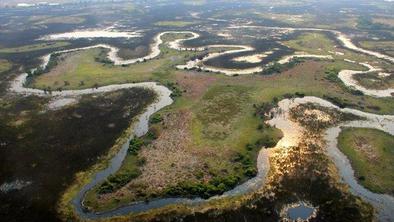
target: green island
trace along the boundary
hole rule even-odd
[[[355,171],[356,176],[361,184],[372,191],[382,193],[393,194],[393,185],[394,171],[392,163],[394,159],[394,136],[378,130],[358,128],[345,128],[341,133],[338,141],[340,150],[348,157]]]

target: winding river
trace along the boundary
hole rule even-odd
[[[233,29],[243,28],[248,29],[272,29],[277,30],[300,31],[312,31],[329,32],[334,34],[343,47],[351,50],[375,57],[389,62],[394,64],[394,57],[377,52],[361,48],[355,45],[348,36],[341,32],[336,30],[313,28],[297,28],[275,27],[258,26],[246,25],[233,25],[228,28]],[[365,71],[343,70],[339,72],[338,76],[343,82],[347,86],[353,88],[362,92],[366,95],[377,97],[389,97],[393,96],[394,92],[392,88],[380,90],[368,89],[360,85],[353,77],[354,75],[366,73],[382,71],[380,68],[376,68],[369,64],[365,63],[359,63],[359,64],[368,68],[369,70]],[[287,56],[278,61],[278,63],[283,64],[288,63],[291,59],[296,58],[307,58],[330,59],[334,58],[330,55],[297,55],[293,55]],[[355,63],[354,61],[344,60],[350,62]]]
[[[146,56],[139,58],[125,60],[118,56],[119,49],[118,48],[103,44],[54,52],[43,57],[44,62],[42,68],[46,67],[52,55],[94,48],[105,48],[109,50],[107,57],[110,60],[116,65],[128,65],[153,59],[161,55],[160,46],[163,42],[162,37],[168,34],[188,34],[192,37],[183,38],[172,41],[167,44],[169,48],[181,51],[202,51],[217,48],[236,48],[224,50],[220,52],[213,52],[201,59],[197,59],[189,61],[184,65],[178,65],[177,69],[200,69],[204,71],[220,73],[230,76],[237,75],[244,75],[258,73],[263,71],[265,67],[259,66],[243,69],[230,69],[208,66],[203,63],[207,61],[225,55],[256,51],[255,48],[245,45],[221,45],[219,44],[193,48],[182,46],[185,41],[196,39],[200,37],[198,33],[190,31],[169,31],[160,33],[154,37],[153,43],[150,45],[151,53]],[[311,31],[321,31],[334,33],[337,38],[345,48],[372,56],[394,63],[394,58],[386,55],[357,47],[346,35],[336,30],[309,28],[289,28],[275,27],[253,26],[230,26],[230,28],[260,28],[269,29]],[[338,75],[345,85],[356,89],[363,92],[364,94],[376,97],[390,97],[394,94],[394,89],[388,89],[380,90],[368,89],[360,85],[352,76],[359,74],[380,71],[382,70],[366,63],[360,63],[360,65],[365,66],[370,69],[367,71],[342,70]],[[302,58],[333,59],[332,55],[319,55],[295,54],[283,58],[277,62],[284,65],[295,58]],[[107,33],[79,34],[83,31],[76,31],[77,34],[68,33],[62,34],[56,34],[42,37],[41,39],[56,39],[65,36],[76,38],[86,38],[83,36],[96,36],[100,34],[107,36]],[[109,36],[116,36],[120,37],[125,36],[129,37],[137,34],[120,33],[119,35],[115,34]]]
[[[361,91],[366,95],[368,95],[378,97],[389,97],[394,96],[394,88],[383,89],[381,90],[373,89],[369,89],[359,85],[358,81],[353,78],[354,75],[362,74],[364,73],[379,72],[383,71],[381,69],[373,67],[372,65],[365,63],[359,63],[369,69],[366,71],[345,70],[341,70],[338,74],[338,76],[345,84],[346,85],[355,89]],[[355,62],[353,61],[347,60],[350,62]]]
[[[340,109],[327,101],[314,97],[305,97],[301,99],[290,100],[286,99],[279,102],[279,111],[268,123],[282,130],[284,136],[275,147],[280,148],[297,145],[302,127],[290,120],[288,114],[289,108],[298,104],[312,102],[324,106],[336,108],[342,112],[348,112],[365,117],[366,121],[353,121],[328,129],[326,138],[328,142],[327,152],[331,156],[339,170],[344,181],[350,186],[353,193],[360,196],[375,206],[379,212],[379,219],[384,220],[394,218],[393,197],[372,193],[359,185],[354,177],[354,173],[348,160],[337,148],[337,138],[342,126],[349,126],[375,128],[394,134],[394,116],[370,114],[351,109]],[[144,202],[131,203],[111,211],[99,212],[92,212],[86,211],[83,205],[84,194],[96,185],[102,182],[110,175],[116,172],[120,167],[127,153],[129,140],[111,160],[109,166],[105,169],[96,173],[91,182],[85,185],[71,202],[79,216],[86,219],[108,218],[117,215],[123,215],[133,212],[140,212],[178,203],[187,204],[197,204],[219,198],[225,198],[231,196],[239,195],[254,191],[263,186],[269,167],[269,150],[265,149],[261,150],[258,157],[258,172],[257,176],[221,195],[212,197],[207,200],[198,198],[194,199],[182,198],[165,198],[152,200],[148,203]],[[28,75],[24,72],[11,83],[10,92],[28,95],[48,96],[57,101],[75,99],[82,95],[115,91],[121,89],[127,89],[137,87],[143,87],[153,89],[158,95],[158,100],[147,108],[144,113],[140,115],[134,126],[134,133],[130,138],[144,135],[148,129],[148,120],[151,115],[166,106],[170,105],[172,101],[170,97],[171,91],[165,87],[154,82],[126,84],[118,84],[89,89],[54,91],[50,94],[40,89],[26,88],[25,83]],[[145,60],[152,59],[160,55],[160,47],[163,35],[173,33],[191,34],[191,37],[176,40],[168,43],[170,48],[181,50],[202,51],[208,48],[238,48],[216,53],[209,53],[207,60],[225,54],[253,51],[253,47],[238,45],[214,45],[198,48],[187,48],[182,46],[184,41],[200,37],[197,33],[187,31],[183,32],[171,31],[158,34],[151,46],[151,53],[145,57],[128,60],[117,57],[118,48],[102,44],[98,45],[55,52],[44,57],[41,67],[46,68],[52,54],[57,54],[100,47],[109,49],[108,57],[115,65],[132,64]],[[254,73],[258,69],[236,70],[205,68],[211,71],[221,72],[227,75],[241,74]],[[380,58],[387,59],[374,52],[364,51],[363,52]],[[344,40],[344,47],[348,43]],[[194,64],[186,64],[191,66]]]
[[[221,195],[212,197],[208,200],[199,198],[192,199],[184,198],[163,198],[147,202],[138,202],[127,205],[114,210],[103,212],[88,212],[83,205],[83,200],[86,193],[88,191],[98,184],[103,182],[110,175],[118,171],[126,155],[130,139],[135,136],[139,137],[145,134],[148,130],[149,117],[162,108],[171,104],[172,100],[170,97],[171,91],[165,87],[154,82],[150,82],[126,84],[117,84],[94,88],[78,90],[72,90],[54,91],[50,93],[40,89],[28,88],[25,83],[28,77],[28,73],[23,73],[13,80],[10,87],[10,92],[26,95],[48,96],[54,99],[49,105],[58,104],[53,106],[59,108],[75,100],[82,95],[109,92],[124,89],[128,89],[136,87],[145,87],[153,90],[158,94],[158,98],[156,102],[148,107],[144,113],[139,116],[137,121],[134,126],[134,132],[116,155],[111,160],[107,168],[96,173],[90,182],[82,188],[72,202],[76,211],[82,218],[89,219],[94,219],[110,217],[117,215],[124,215],[133,212],[140,212],[169,205],[178,203],[189,204],[196,204],[219,198],[225,198],[231,196],[239,195],[256,190],[263,185],[264,181],[269,170],[268,158],[269,156],[269,151],[265,149],[261,150],[258,156],[258,171],[257,176],[236,187],[232,190],[228,191]],[[146,60],[152,59],[160,55],[160,46],[163,42],[162,37],[167,34],[191,34],[191,37],[176,40],[168,43],[170,48],[182,51],[202,51],[208,48],[220,48],[224,47],[239,48],[241,49],[230,50],[219,53],[214,53],[209,56],[211,58],[225,54],[236,53],[255,50],[249,46],[229,45],[211,45],[206,47],[196,48],[187,48],[182,46],[183,41],[194,39],[199,37],[198,33],[190,32],[169,31],[160,33],[156,36],[154,42],[151,46],[151,53],[145,57],[128,60],[123,60],[117,56],[118,49],[114,47],[102,44],[86,47],[57,51],[42,57],[42,63],[40,66],[43,70],[47,67],[52,55],[96,48],[105,48],[109,49],[108,57],[115,65],[132,64]]]

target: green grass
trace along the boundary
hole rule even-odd
[[[11,69],[12,65],[11,63],[6,60],[2,59],[0,59],[0,73],[7,71],[10,69]]]
[[[338,142],[340,150],[350,159],[352,166],[355,171],[356,176],[361,184],[367,188],[375,192],[393,194],[394,192],[394,164],[393,166],[394,158],[394,136],[378,130],[373,129],[353,128],[347,128],[342,131],[339,137],[339,142]],[[371,153],[363,151],[359,148],[361,144],[369,147]]]
[[[172,27],[184,27],[196,24],[200,23],[199,22],[193,21],[194,22],[188,21],[177,21],[173,20],[175,21],[161,21],[154,23],[155,26],[159,26]]]
[[[176,64],[183,64],[197,53],[193,52],[181,52],[162,47],[162,54],[156,59],[150,60],[143,63],[134,64],[129,66],[117,66],[109,64],[104,64],[97,61],[103,59],[103,49],[92,49],[73,53],[65,60],[70,62],[64,62],[60,63],[61,69],[60,74],[56,69],[47,74],[40,75],[33,80],[33,87],[44,89],[50,88],[53,90],[60,89],[78,89],[114,84],[148,81],[158,81],[163,83],[172,82]],[[163,41],[169,38],[164,36]]]
[[[28,45],[12,48],[0,48],[0,53],[22,53],[35,51],[47,49],[57,48],[64,47],[70,45],[70,43],[66,42],[51,42],[47,43],[43,43]]]
[[[333,47],[335,44],[332,40],[328,39],[326,35],[325,35],[321,33],[313,32],[311,33],[306,33],[302,34],[296,38],[296,39],[285,42],[286,45],[297,50],[302,51],[313,54],[322,54],[326,55],[329,54],[328,51],[335,51],[335,48]]]
[[[319,33],[306,33],[301,35],[297,38],[297,39],[286,42],[286,45],[288,45],[292,48],[302,51],[310,52],[316,54],[325,54],[329,51],[334,50],[334,42],[326,37],[326,35]]]
[[[171,65],[171,59],[181,60],[182,61],[184,57],[192,53],[183,52],[176,55],[172,52],[168,51],[164,52],[162,57],[142,63],[136,64],[129,66],[116,66],[109,64],[103,64],[95,61],[95,57],[98,57],[102,49],[91,49],[73,54],[70,59],[77,62],[70,65],[61,75],[53,74],[47,74],[41,75],[34,80],[34,87],[41,88],[51,87],[53,89],[61,88],[65,89],[82,88],[87,88],[92,87],[95,85],[105,85],[129,82],[138,82],[150,80],[166,79],[169,73],[168,69],[174,69]],[[66,82],[69,84],[64,84]]]
[[[226,126],[230,126],[234,120],[238,117],[241,111],[245,111],[244,104],[248,102],[250,95],[248,95],[248,88],[243,86],[238,86],[231,85],[227,86],[218,86],[210,89],[204,96],[201,103],[196,106],[197,112],[197,117],[200,122],[205,126],[203,132],[205,139],[210,139],[214,141],[220,140],[225,138],[232,131],[231,127],[227,128]]]
[[[253,106],[252,98],[250,92],[254,91],[253,87],[247,87],[235,84],[236,85],[215,85],[208,90],[201,100],[193,105],[192,110],[195,110],[194,114],[195,118],[193,119],[192,130],[194,144],[199,147],[214,147],[219,151],[225,153],[236,153],[251,161],[251,165],[255,167],[257,154],[262,146],[258,144],[260,139],[267,140],[271,137],[274,141],[278,141],[282,135],[279,130],[272,128],[267,128],[259,131],[259,126],[263,121],[254,115],[255,110]],[[214,158],[208,159],[210,166],[219,173],[222,170],[228,170],[232,176],[237,176],[244,180],[245,176],[243,170],[234,168],[236,164],[229,161],[223,161],[219,162]]]

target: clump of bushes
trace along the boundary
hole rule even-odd
[[[356,89],[349,88],[349,92],[353,95],[358,96],[362,96],[365,94],[361,91]]]
[[[365,94],[362,91],[358,90],[348,87],[340,80],[338,76],[339,70],[338,68],[330,68],[325,71],[325,79],[326,79],[332,82],[340,84],[342,88],[346,90],[353,95],[357,96],[361,96]]]
[[[153,127],[149,129],[145,136],[141,137],[134,137],[134,138],[130,140],[128,151],[129,154],[133,155],[137,155],[139,150],[144,146],[148,145],[149,144],[154,140],[158,138],[159,133],[157,129]]]
[[[280,73],[287,70],[292,68],[298,64],[302,62],[302,60],[298,58],[294,58],[289,62],[285,64],[281,64],[276,62],[269,65],[260,73],[263,75],[270,75],[278,73]]]
[[[323,99],[327,100],[331,102],[337,106],[341,108],[349,107],[353,107],[355,105],[353,104],[352,104],[341,98],[327,95],[323,95]]]
[[[263,121],[266,120],[266,114],[276,106],[277,105],[273,102],[265,102],[258,105],[256,104],[253,105],[255,109],[255,116],[256,116],[263,120]]]
[[[264,137],[260,139],[257,141],[256,142],[255,146],[258,147],[266,147],[268,148],[276,146],[276,145],[278,141],[273,138],[268,136],[264,136]]]
[[[179,183],[177,186],[173,186],[166,189],[165,193],[169,196],[185,196],[194,197],[198,196],[206,199],[212,196],[217,195],[223,194],[224,192],[233,188],[237,185],[240,180],[240,178],[236,176],[230,176],[224,177],[216,177],[211,180],[207,183],[197,182],[187,182],[187,181]]]
[[[339,79],[338,75],[339,71],[337,68],[329,68],[325,70],[325,79],[329,80],[329,81],[338,83],[338,82],[342,83],[343,82]]]
[[[149,130],[145,137],[146,141],[146,143],[148,143],[158,138],[158,133],[156,129],[152,128],[153,129]]]
[[[101,50],[98,56],[95,57],[95,61],[99,63],[103,63],[104,65],[108,64],[106,65],[113,65],[113,63],[109,58],[108,60],[107,54],[107,50]],[[127,65],[125,66],[122,65],[122,67],[127,67]]]
[[[150,123],[153,124],[159,123],[163,121],[163,117],[159,114],[157,113],[153,115],[150,120]]]
[[[242,166],[242,169],[244,176],[248,177],[252,177],[256,175],[257,173],[257,169],[255,165],[255,162],[249,157],[252,156],[250,153],[247,153],[247,155],[239,153],[238,152],[233,160],[235,162],[240,162]],[[248,150],[249,152],[257,148],[257,146],[255,145],[248,144],[247,146],[247,150],[248,148],[251,150]]]
[[[98,193],[101,194],[111,193],[112,192],[124,186],[132,180],[140,175],[140,173],[139,171],[135,171],[133,172],[129,172],[126,174],[118,174],[109,176],[106,181],[101,184],[98,189]]]
[[[133,171],[129,171],[126,173],[119,173],[109,176],[106,181],[101,184],[98,188],[98,193],[100,194],[111,193],[120,188],[124,186],[128,183],[133,179],[139,176],[142,173],[138,170]],[[143,138],[135,137],[130,140],[128,151],[127,151],[129,155],[137,156],[139,152],[143,146],[149,144],[153,140],[157,138],[157,132],[154,130],[149,130],[147,134]],[[145,164],[146,159],[137,157],[136,164],[139,167]]]
[[[172,92],[170,96],[172,97],[170,98],[174,98],[182,96],[182,90],[179,88],[178,83],[171,82],[167,82],[166,84],[167,88],[169,88]]]
[[[143,140],[140,138],[134,137],[136,138],[131,139],[129,144],[128,153],[132,155],[137,155],[138,153],[138,152],[144,144],[144,140]]]

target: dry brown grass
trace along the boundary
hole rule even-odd
[[[99,201],[109,201],[114,198],[121,198],[125,196],[132,199],[137,199],[146,194],[158,194],[163,191],[166,187],[173,186],[182,181],[193,180],[196,178],[195,174],[199,169],[203,169],[205,164],[205,159],[214,154],[213,151],[205,152],[208,151],[204,149],[200,150],[193,147],[190,127],[192,114],[189,110],[180,110],[179,112],[165,114],[161,127],[166,130],[160,130],[158,138],[148,145],[143,148],[138,156],[146,160],[145,164],[141,168],[141,175],[114,193],[101,195]],[[209,179],[209,175],[203,175],[205,180]]]
[[[186,90],[184,94],[182,95],[189,99],[195,99],[199,98],[205,93],[209,86],[213,83],[218,80],[218,78],[212,75],[205,75],[207,74],[201,75],[200,73],[194,72],[185,72],[181,71],[183,72],[177,72],[176,76],[176,80],[177,82],[181,87],[181,88]]]

